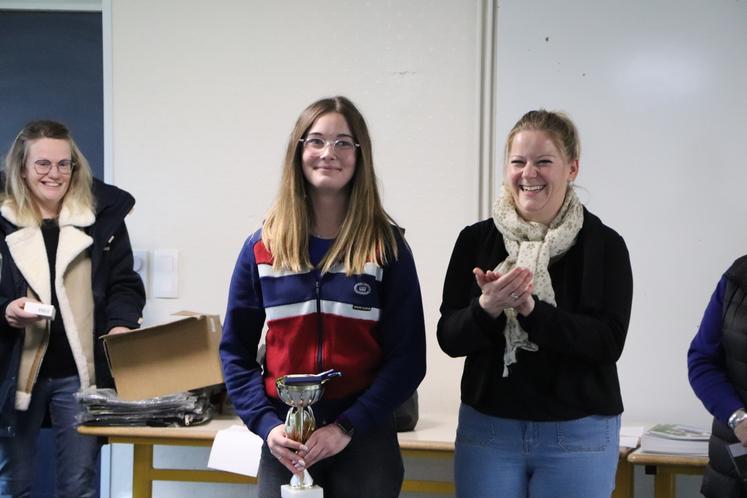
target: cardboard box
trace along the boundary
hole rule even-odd
[[[180,311],[181,318],[171,322],[118,334],[108,334],[102,338],[110,367],[120,399],[131,401],[171,394],[223,383],[222,373],[218,349],[221,336],[221,327],[218,315],[207,315]]]

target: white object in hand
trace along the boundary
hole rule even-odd
[[[55,317],[56,313],[54,306],[46,304],[29,301],[27,301],[24,306],[24,311],[43,317],[52,321]]]

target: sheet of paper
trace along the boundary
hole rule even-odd
[[[622,426],[620,433],[620,446],[623,447],[634,448],[638,447],[641,435],[643,434],[644,430],[644,426]]]
[[[248,476],[256,477],[261,453],[262,439],[248,430],[245,426],[234,425],[217,433],[212,446],[207,467]]]

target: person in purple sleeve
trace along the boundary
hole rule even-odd
[[[692,341],[688,353],[688,368],[689,380],[693,390],[705,407],[713,416],[711,439],[709,445],[709,463],[705,469],[701,491],[706,498],[747,498],[747,492],[733,466],[727,448],[729,444],[740,442],[747,447],[747,352],[747,264],[747,255],[735,261],[721,278],[707,306],[699,329]]]
[[[289,139],[279,194],[260,230],[250,236],[241,249],[231,281],[220,352],[227,389],[237,413],[250,430],[264,439],[258,475],[260,498],[280,497],[280,487],[307,468],[315,482],[322,486],[326,498],[359,496],[398,497],[404,476],[393,411],[413,394],[425,374],[425,334],[421,295],[413,257],[401,231],[383,209],[377,189],[370,137],[363,116],[347,98],[335,97],[318,100],[301,113]],[[278,397],[274,379],[288,374],[317,373],[330,369],[341,371],[343,375],[326,384],[324,396],[313,408],[318,428],[303,445],[286,437],[283,423],[288,408]],[[267,329],[265,362],[256,359],[264,325]]]
[[[566,115],[544,110],[526,112],[507,137],[503,185],[493,210],[493,217],[462,229],[456,242],[446,275],[437,333],[440,346],[451,357],[465,357],[455,452],[455,482],[458,497],[543,498],[548,497],[608,498],[614,489],[619,450],[620,415],[623,408],[616,366],[625,342],[632,302],[632,271],[624,239],[583,206],[571,186],[579,171],[580,144],[575,126]]]

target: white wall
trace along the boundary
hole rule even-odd
[[[427,313],[429,373],[419,393],[423,413],[457,410],[461,361],[447,358],[436,346],[435,329],[444,272],[458,229],[478,218],[482,150],[494,146],[484,143],[480,117],[482,46],[480,2],[418,0],[404,4],[395,0],[371,2],[307,1],[269,2],[226,0],[220,2],[115,0],[111,2],[113,182],[135,194],[138,203],[128,222],[135,249],[148,250],[173,248],[180,250],[179,299],[148,299],[146,321],[156,323],[181,308],[224,314],[228,283],[239,248],[246,236],[258,227],[275,194],[288,136],[301,109],[322,96],[344,94],[356,102],[369,123],[385,207],[404,228],[415,253]],[[129,495],[128,449],[113,447],[112,497]],[[189,488],[193,496],[231,496],[231,489]],[[178,485],[166,485],[161,492],[178,497]],[[184,452],[176,461],[199,459],[196,452]]]
[[[177,248],[181,253],[179,300],[149,299],[146,317],[153,322],[174,311],[186,308],[222,314],[233,264],[243,239],[258,227],[275,194],[288,135],[301,109],[321,96],[345,94],[358,104],[369,122],[385,206],[406,230],[416,256],[428,318],[428,331],[434,331],[445,267],[458,229],[477,218],[476,202],[469,202],[477,193],[479,44],[477,2],[377,2],[365,5],[331,1],[267,3],[224,1],[219,9],[204,2],[129,1],[116,1],[112,4],[114,181],[137,196],[138,204],[128,222],[136,249]],[[429,333],[430,385],[422,394],[423,404],[437,410],[454,410],[457,404],[460,362],[446,359]]]
[[[477,218],[479,127],[480,37],[477,1],[463,2],[420,0],[403,4],[394,0],[360,3],[331,1],[249,2],[243,0],[208,2],[114,0],[112,4],[112,57],[113,181],[137,196],[137,206],[128,221],[135,249],[173,248],[180,250],[179,299],[149,299],[145,316],[151,323],[183,308],[222,314],[225,310],[227,287],[236,257],[244,238],[258,227],[275,194],[288,136],[300,111],[319,97],[344,93],[359,105],[370,126],[385,206],[406,231],[417,261],[427,314],[429,366],[428,378],[420,393],[424,410],[433,411],[456,410],[461,361],[448,359],[438,348],[434,336],[444,272],[458,230]]]

